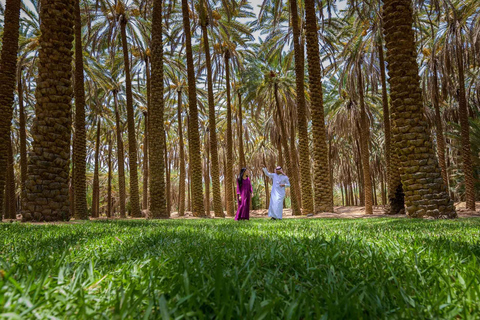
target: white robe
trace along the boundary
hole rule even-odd
[[[289,180],[287,176],[280,174],[273,173],[269,173],[265,167],[263,170],[265,174],[273,180],[272,185],[271,195],[268,216],[278,219],[282,219],[283,211],[283,201],[285,197],[285,188],[290,186]],[[280,187],[283,183],[286,187]]]

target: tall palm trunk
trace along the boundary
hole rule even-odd
[[[92,217],[97,218],[99,217],[100,188],[99,185],[99,161],[100,151],[101,121],[100,116],[97,122],[97,129],[95,147],[94,173],[93,185],[92,192]]]
[[[129,150],[130,186],[130,201],[131,215],[134,217],[140,217],[141,215],[139,199],[138,176],[137,165],[138,162],[137,157],[137,146],[135,130],[135,121],[132,90],[131,79],[130,65],[127,40],[126,29],[127,20],[125,16],[122,16],[120,21],[122,46],[123,51],[125,75],[126,98],[127,120]],[[154,122],[155,126],[162,124]],[[151,148],[155,150],[155,147]],[[161,142],[162,138],[159,139]]]
[[[210,165],[209,167],[210,159],[209,142],[207,141],[205,143],[205,152],[206,156],[204,172],[205,190],[205,205],[207,216],[210,216]],[[205,140],[208,140],[209,131],[205,135]]]
[[[432,94],[432,102],[434,107],[435,113],[435,122],[437,149],[437,153],[444,183],[448,188],[448,177],[445,156],[445,140],[443,132],[443,127],[440,110],[440,98],[438,81],[437,64],[435,60],[435,46],[433,47],[431,56],[433,67],[433,72],[432,83],[433,87]]]
[[[238,138],[239,142],[239,149],[240,167],[242,168],[246,167],[246,163],[244,150],[243,131],[243,120],[242,101],[242,97],[240,92],[238,92],[238,97],[239,101],[238,108],[238,114],[239,124],[238,126],[239,134]]]
[[[75,72],[74,76],[75,116],[75,137],[73,154],[74,168],[75,172],[74,177],[75,177],[74,184],[75,211],[74,215],[76,219],[88,220],[88,215],[86,195],[86,139],[85,116],[85,98],[83,58],[81,23],[80,0],[75,0]]]
[[[465,86],[464,64],[463,49],[461,39],[460,31],[458,28],[455,35],[456,39],[456,57],[459,81],[459,116],[461,131],[461,153],[463,165],[463,171],[465,179],[465,191],[466,209],[468,210],[475,211],[475,183],[473,173],[472,155],[470,145],[470,129]]]
[[[419,217],[428,216],[453,218],[457,216],[452,202],[443,181],[437,159],[434,152],[424,113],[418,73],[417,55],[412,27],[413,21],[412,5],[411,0],[384,0],[383,10],[384,30],[387,52],[386,60],[388,65],[392,104],[393,142],[398,153],[401,167],[395,169],[400,170],[404,189],[407,214],[411,217]]]
[[[145,129],[144,146],[143,175],[143,191],[142,208],[147,211],[148,207],[148,193],[149,171],[149,154],[148,156],[149,148],[149,137],[148,139],[149,131],[149,124],[148,111],[144,113],[145,117]],[[147,110],[151,110],[151,81],[150,60],[149,56],[146,56],[145,61],[146,66],[147,104]]]
[[[162,0],[154,0],[152,27],[152,63],[151,86],[152,95],[151,108],[149,111],[150,134],[155,138],[150,141],[150,164],[152,169],[150,173],[150,216],[153,218],[163,218],[168,217],[166,208],[165,181],[165,147],[164,116],[163,79],[164,75],[163,66],[163,43],[162,34],[163,30],[162,23]]]
[[[221,195],[219,164],[219,160],[217,142],[216,124],[215,105],[213,89],[213,81],[211,61],[209,42],[207,28],[207,23],[203,23],[201,26],[205,51],[205,56],[207,72],[208,99],[209,113],[209,135],[210,145],[209,147],[211,155],[211,174],[213,198],[213,206],[215,217],[224,217]]]
[[[146,210],[147,208],[148,210],[148,185],[149,173],[148,150],[148,113],[144,111],[144,120],[145,118],[144,125],[145,129],[144,130],[143,154],[143,188],[142,205],[142,209]]]
[[[166,130],[164,134],[165,136],[165,141],[164,145],[165,149],[164,151],[165,159],[166,179],[166,212],[168,217],[170,217],[171,209],[171,190],[170,169],[170,160],[168,155],[167,142],[166,144],[167,138],[167,133]]]
[[[112,142],[111,133],[109,133],[108,136],[108,161],[107,159],[108,167],[108,176],[107,195],[107,216],[108,218],[112,217]]]
[[[317,21],[314,0],[305,0],[305,9],[307,52],[309,83],[311,102],[312,131],[313,135],[313,154],[314,194],[315,212],[333,212],[333,186],[330,180],[330,171],[333,170],[329,166],[326,138],[326,133],[324,115],[323,96],[321,78],[321,69],[317,28]]]
[[[19,68],[18,80],[18,84],[17,91],[18,89],[19,111],[19,128],[20,150],[20,162],[21,184],[21,199],[23,202],[25,187],[25,183],[27,179],[27,152],[26,129],[26,124],[24,102],[24,94],[22,78],[22,68]]]
[[[365,106],[364,97],[364,87],[362,73],[361,69],[361,65],[359,63],[357,73],[357,81],[360,104],[361,122],[360,129],[361,137],[360,141],[361,147],[361,154],[363,171],[365,206],[365,214],[373,214],[372,199],[372,183],[370,171],[370,160],[369,162],[370,154],[369,150],[370,136],[369,123],[367,117]]]
[[[225,177],[226,189],[226,196],[227,216],[234,216],[233,182],[232,176],[233,174],[233,148],[232,125],[232,111],[231,107],[230,86],[230,69],[229,65],[230,53],[228,50],[225,53],[225,67],[226,81],[227,103],[227,157]]]
[[[15,176],[14,167],[13,148],[13,144],[11,138],[7,142],[8,146],[7,147],[7,170],[6,177],[7,175],[6,184],[6,197],[7,195],[6,203],[8,203],[8,210],[6,210],[5,214],[8,219],[16,219],[16,197]]]
[[[297,107],[297,117],[299,136],[300,165],[301,183],[302,183],[301,190],[303,210],[302,214],[309,214],[314,212],[314,206],[311,181],[310,160],[310,155],[305,103],[304,84],[305,70],[303,49],[300,44],[300,27],[298,15],[297,0],[290,0],[290,13],[292,26],[295,60],[296,85]],[[315,16],[315,11],[311,13]],[[293,171],[290,175],[292,176]]]
[[[126,204],[125,167],[124,153],[123,138],[123,131],[121,127],[119,110],[118,109],[118,93],[115,89],[113,92],[114,98],[114,103],[116,127],[117,149],[118,170],[119,190],[119,202],[120,218],[126,218]]]
[[[14,97],[14,92],[16,83],[17,63],[18,42],[19,36],[20,0],[7,0],[5,4],[3,36],[2,41],[2,48],[0,56],[0,208],[3,208],[5,182],[6,174],[8,140],[10,139],[10,132],[12,117]]]
[[[36,91],[36,116],[32,131],[34,139],[29,159],[28,174],[26,185],[26,197],[23,209],[23,219],[27,221],[33,220],[40,221],[70,220],[69,181],[72,110],[71,106],[72,88],[72,44],[74,33],[74,2],[70,0],[44,0],[41,7],[40,16],[41,25],[40,30],[39,68]]]
[[[278,85],[276,82],[274,85],[274,92],[276,105],[277,109],[277,113],[280,119],[280,125],[282,136],[281,140],[283,145],[284,151],[284,159],[286,163],[289,173],[291,182],[290,185],[291,202],[292,210],[293,215],[301,215],[301,212],[296,195],[297,182],[295,176],[291,173],[293,173],[293,163],[292,165],[288,144],[287,134],[286,130],[283,115],[278,97]]]
[[[182,119],[181,115],[182,109],[182,92],[180,89],[178,92],[178,100],[177,117],[178,125],[179,147],[180,150],[179,153],[179,207],[178,212],[179,216],[184,216],[185,212],[185,179],[186,177],[185,166],[184,143],[183,138]]]
[[[404,197],[401,180],[400,173],[398,169],[398,158],[393,148],[391,141],[391,126],[389,105],[388,100],[386,76],[383,45],[383,38],[377,45],[379,57],[379,64],[381,76],[382,92],[382,104],[384,120],[385,150],[386,167],[387,177],[387,192],[389,200],[387,212],[391,214],[398,214],[404,207]]]
[[[295,187],[298,206],[301,208],[302,206],[302,198],[300,185],[302,184],[300,182],[299,169],[298,165],[299,161],[298,154],[296,146],[296,138],[295,123],[292,112],[290,112],[290,148],[291,160],[293,168],[292,174],[295,175],[295,180],[297,183]]]
[[[182,0],[183,27],[185,36],[186,44],[187,67],[188,79],[189,103],[189,122],[188,129],[189,151],[189,164],[191,176],[192,186],[191,185],[192,195],[193,215],[199,217],[205,216],[204,204],[203,201],[202,168],[200,150],[198,115],[196,91],[196,83],[191,40],[191,32],[189,15],[188,0]]]

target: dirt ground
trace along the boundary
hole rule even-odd
[[[329,212],[321,213],[309,216],[292,216],[292,209],[285,209],[283,214],[285,219],[300,219],[323,218],[348,218],[352,219],[373,218],[389,217],[402,218],[407,218],[405,214],[389,215],[385,214],[385,210],[383,206],[374,206],[372,215],[365,215],[365,207],[356,206],[346,207],[336,206],[333,213]],[[476,202],[476,206],[477,210],[475,212],[466,210],[465,207],[465,202],[460,202],[455,204],[459,218],[480,217],[480,202]],[[250,218],[268,219],[268,210],[263,209],[261,210],[254,210],[250,212]],[[191,212],[186,212],[184,217],[179,217],[177,212],[171,212],[171,219],[199,219],[194,217]],[[10,222],[21,221],[21,215],[17,215],[17,220],[8,220],[4,219],[3,222]],[[76,221],[73,219],[68,222],[55,222],[58,223],[81,223],[81,221]],[[214,218],[214,213],[213,210],[210,214],[210,218]],[[106,217],[95,219],[90,220],[106,220]],[[143,218],[127,218],[130,219],[145,219]],[[228,219],[233,219],[233,217],[225,217]],[[35,223],[38,224],[48,224],[46,223]],[[142,213],[146,216],[146,211]]]

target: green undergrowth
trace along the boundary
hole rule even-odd
[[[302,319],[414,319],[449,318],[480,319],[480,273],[478,259],[480,255],[480,219],[464,219],[452,221],[393,219],[307,219],[272,221],[260,219],[244,222],[225,220],[100,221],[58,225],[0,224],[0,318],[19,319]]]

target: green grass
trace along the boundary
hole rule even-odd
[[[289,220],[280,221],[256,220],[238,223],[231,220],[187,220],[90,222],[79,224],[56,225],[0,224],[0,318],[83,319],[213,319],[307,319],[458,318],[471,319],[480,317],[480,273],[478,259],[480,255],[480,219],[465,219],[453,221],[426,221],[403,219],[364,219],[360,220],[320,219]]]

